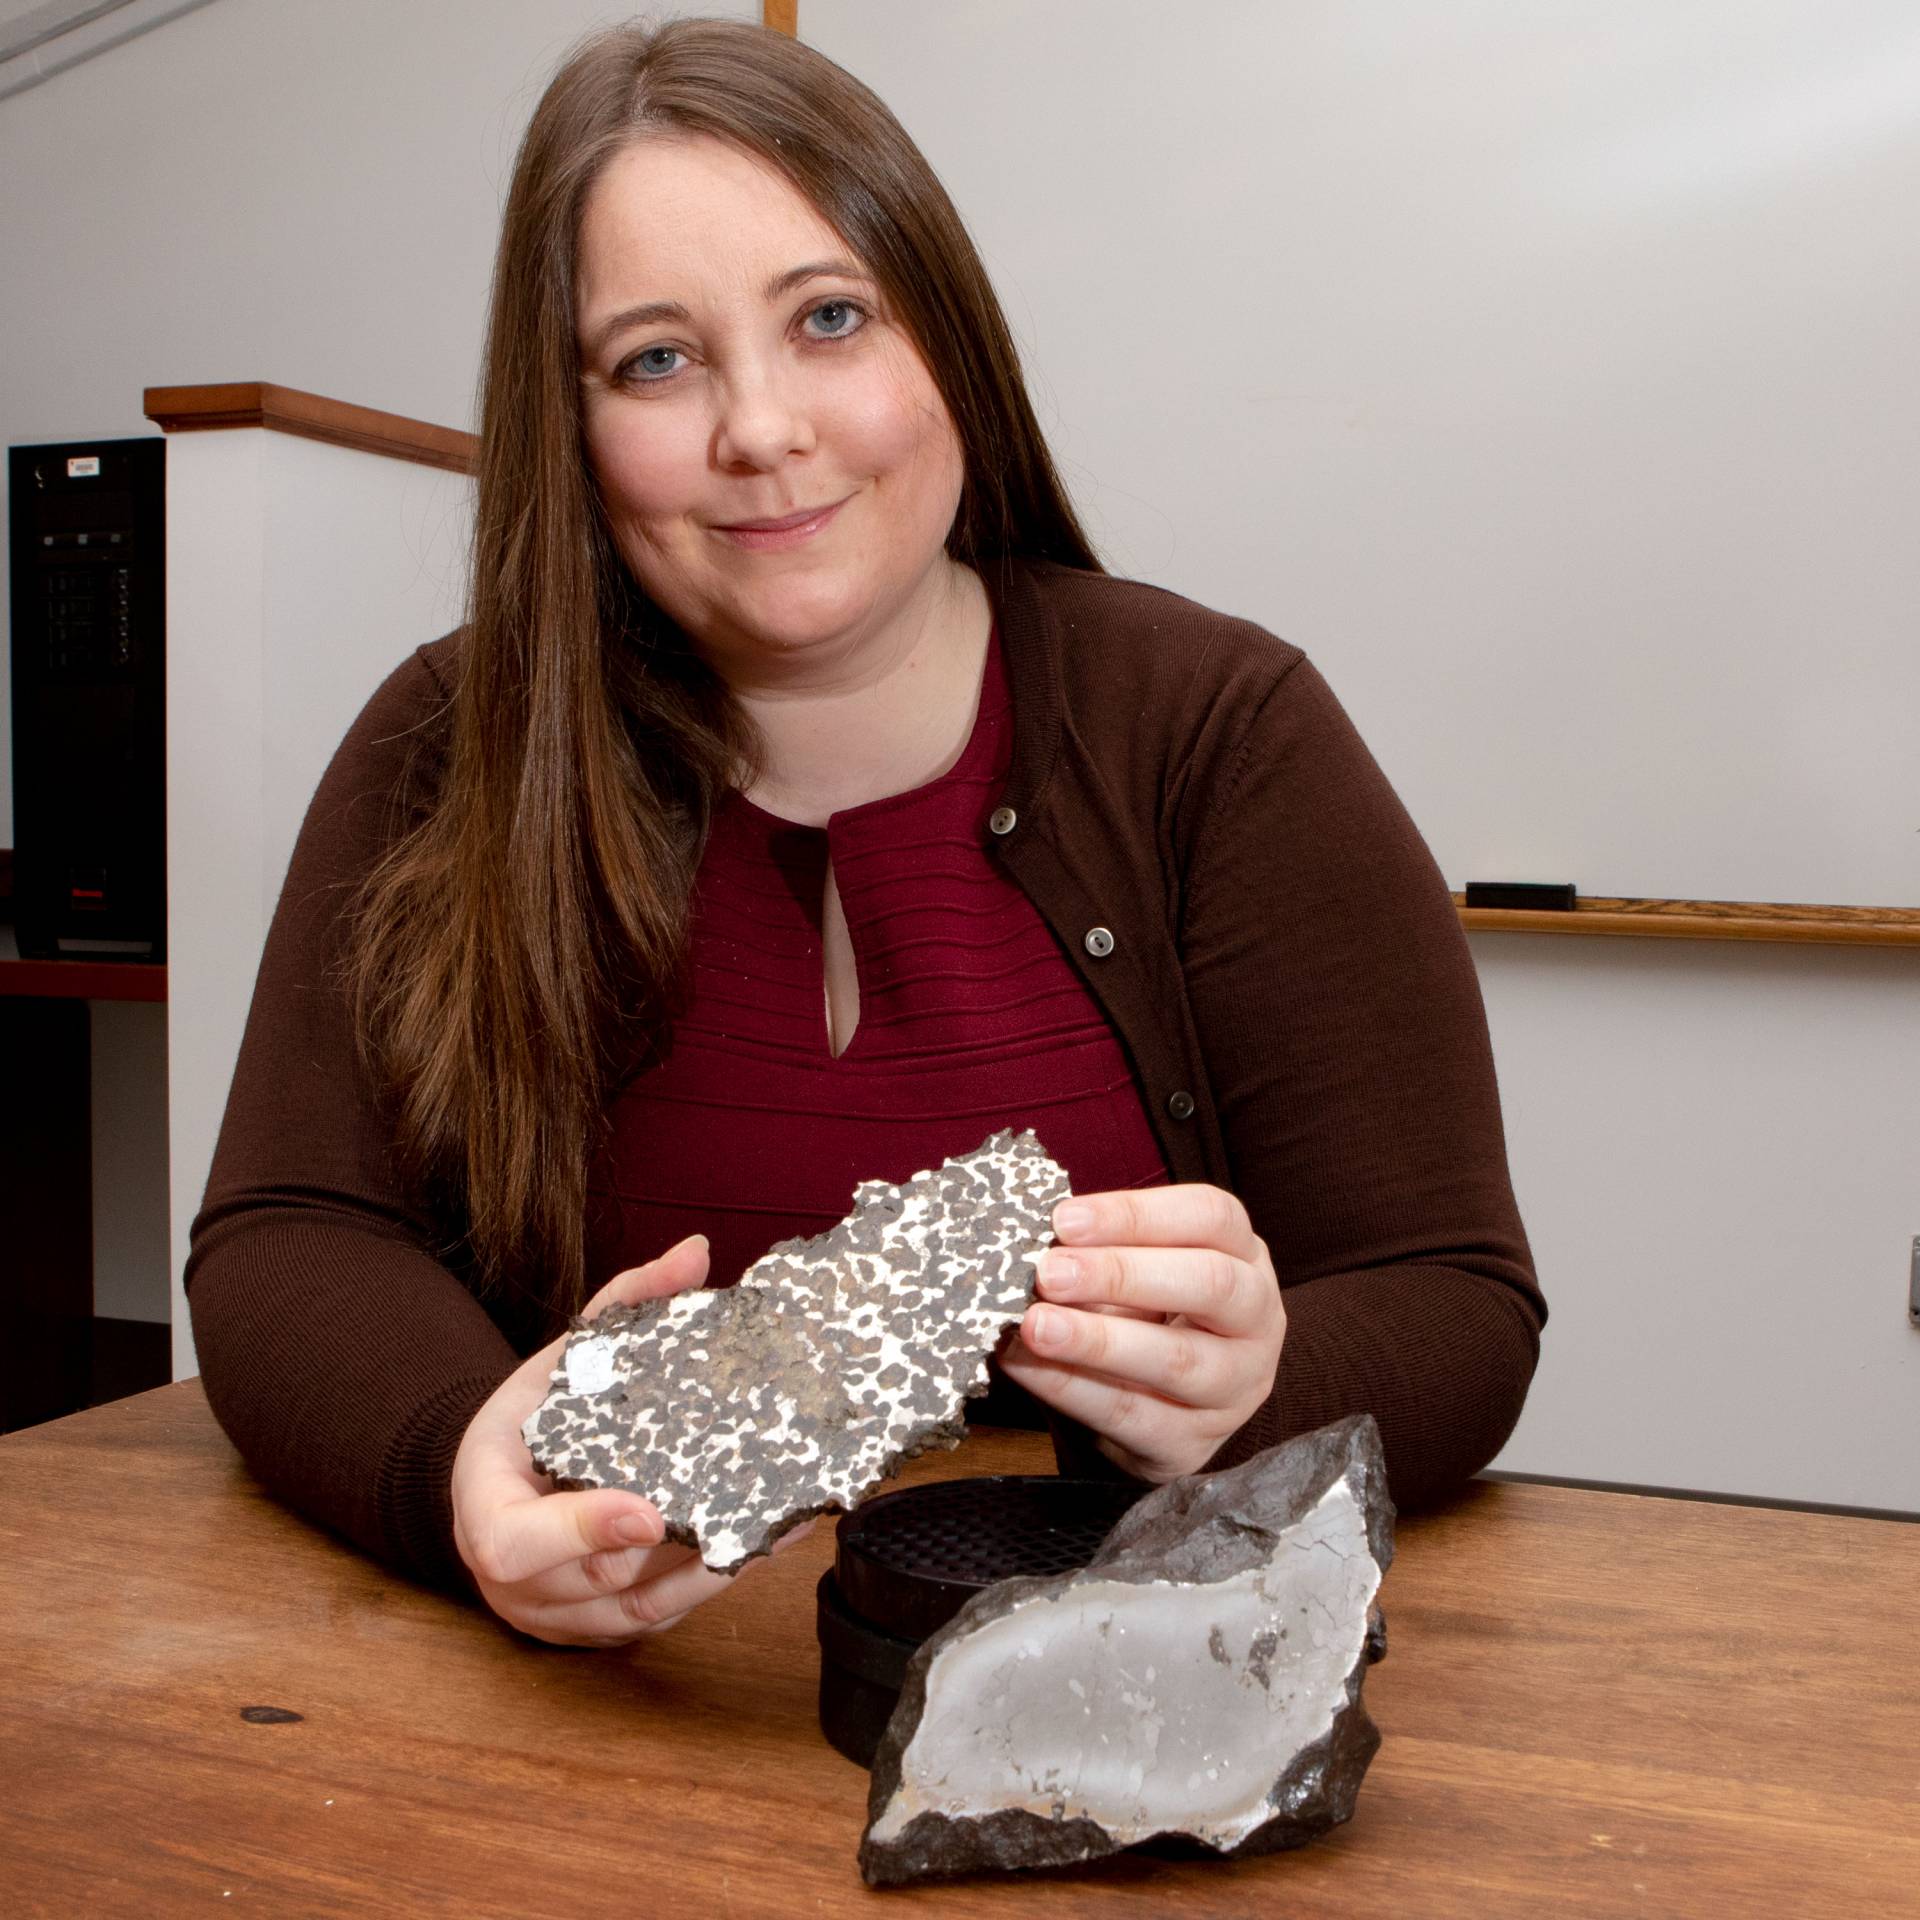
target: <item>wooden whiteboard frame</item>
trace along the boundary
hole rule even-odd
[[[1573,911],[1540,911],[1466,907],[1462,893],[1452,895],[1466,930],[1641,937],[1920,947],[1920,909],[1605,897],[1577,898]]]

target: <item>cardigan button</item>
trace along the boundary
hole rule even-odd
[[[1115,944],[1114,937],[1110,930],[1102,926],[1096,926],[1085,935],[1083,943],[1086,951],[1095,958],[1104,958],[1113,952]]]
[[[988,822],[991,832],[997,836],[1003,836],[1011,832],[1017,823],[1017,814],[1013,808],[1002,806],[993,812]]]
[[[1173,1093],[1169,1098],[1167,1104],[1169,1112],[1174,1119],[1182,1121],[1189,1119],[1195,1111],[1196,1104],[1192,1095],[1183,1089]]]

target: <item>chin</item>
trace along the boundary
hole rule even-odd
[[[730,610],[729,625],[741,643],[790,651],[833,641],[866,623],[876,611],[877,599],[871,594],[806,590],[791,582],[786,592],[773,592]]]

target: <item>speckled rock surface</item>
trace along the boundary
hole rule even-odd
[[[1232,1470],[1180,1479],[1143,1498],[1118,1524],[1085,1569],[1064,1578],[1006,1580],[976,1596],[916,1653],[875,1760],[860,1870],[875,1885],[990,1869],[1063,1865],[1153,1841],[1179,1840],[1225,1857],[1301,1845],[1351,1816],[1360,1782],[1380,1739],[1359,1698],[1365,1667],[1384,1651],[1384,1628],[1373,1599],[1392,1556],[1392,1510],[1375,1422],[1362,1414],[1285,1443]]]
[[[522,1428],[535,1464],[566,1488],[619,1486],[641,1492],[661,1510],[670,1538],[697,1547],[709,1567],[731,1572],[811,1514],[854,1503],[907,1457],[961,1438],[965,1398],[985,1391],[987,1357],[1032,1299],[1035,1254],[1052,1242],[1051,1209],[1068,1194],[1068,1180],[1032,1134],[1001,1131],[975,1150],[897,1185],[872,1180],[856,1188],[852,1214],[824,1236],[775,1245],[730,1290],[690,1292],[576,1322],[545,1400]]]

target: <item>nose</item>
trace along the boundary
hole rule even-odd
[[[716,423],[714,454],[717,464],[734,471],[770,471],[790,456],[811,452],[816,438],[799,382],[777,365],[758,364],[736,369],[723,384],[721,410]]]

